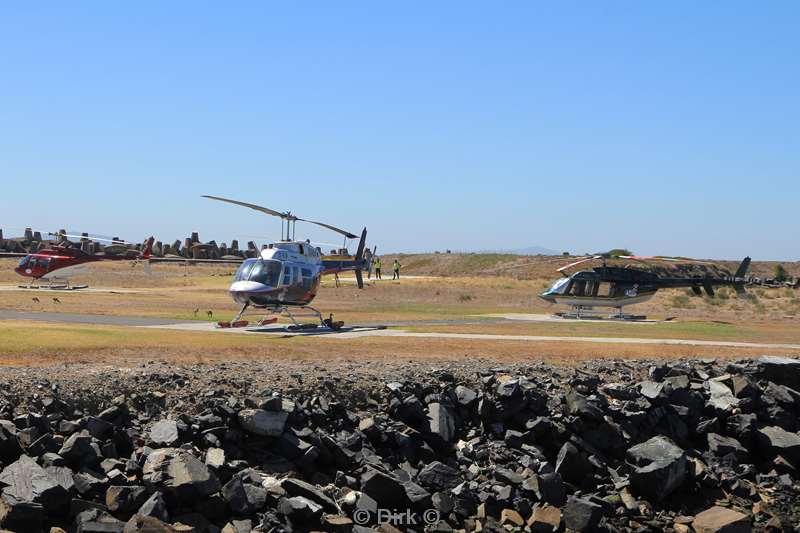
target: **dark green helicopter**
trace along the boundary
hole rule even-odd
[[[689,288],[698,296],[704,291],[711,297],[715,294],[714,287],[732,286],[739,297],[746,295],[745,289],[746,275],[751,261],[751,257],[746,257],[733,275],[716,268],[686,268],[692,265],[712,265],[704,262],[689,259],[659,256],[645,257],[628,255],[622,256],[596,255],[572,263],[556,270],[564,276],[538,296],[547,302],[571,306],[579,318],[582,311],[600,307],[617,308],[617,313],[611,318],[631,318],[623,313],[623,306],[638,304],[650,300],[661,288]],[[649,265],[660,262],[673,268],[646,269],[628,264],[621,266],[608,265],[609,258]],[[579,265],[596,260],[602,261],[601,265],[588,270],[581,270],[570,275],[567,271]],[[675,275],[683,270],[684,275]],[[679,265],[685,268],[674,268]]]

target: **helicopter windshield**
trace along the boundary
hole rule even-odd
[[[30,258],[30,256],[24,256],[19,262],[19,268],[23,268],[27,265]]]
[[[562,278],[553,283],[553,285],[543,294],[547,295],[552,294],[558,294],[562,295],[566,293],[567,286],[570,280],[569,278]]]
[[[256,259],[246,259],[242,264],[237,272],[235,276],[235,281],[243,281],[247,280],[254,265],[258,260]]]
[[[282,266],[281,261],[269,260],[258,260],[253,266],[249,274],[248,281],[252,281],[273,287],[276,287],[279,283]]]

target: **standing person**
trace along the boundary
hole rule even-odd
[[[375,270],[376,278],[378,280],[382,279],[381,276],[381,262],[380,257],[376,256],[373,261],[373,265]]]
[[[400,264],[398,259],[396,257],[393,264],[393,280],[397,279],[398,281],[400,278],[400,272],[401,264]]]

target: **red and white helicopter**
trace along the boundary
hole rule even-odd
[[[342,235],[347,239],[355,239],[360,237],[350,232],[325,223],[300,218],[290,212],[281,212],[253,204],[214,196],[203,197],[249,208],[282,219],[282,235],[280,241],[269,244],[260,252],[259,257],[246,259],[240,266],[228,291],[234,301],[243,306],[232,322],[220,322],[220,327],[245,327],[249,323],[241,319],[249,307],[264,309],[268,315],[285,315],[293,322],[294,327],[305,327],[297,322],[292,309],[304,309],[310,311],[322,326],[338,329],[342,326],[342,322],[334,322],[332,318],[324,319],[318,310],[310,306],[317,293],[323,275],[349,271],[354,271],[359,288],[364,288],[363,271],[368,270],[370,261],[365,255],[366,227],[362,230],[356,254],[353,258],[345,257],[338,259],[322,256],[321,250],[307,241],[295,241],[295,226],[297,221],[319,225]],[[277,316],[260,320],[259,326],[277,321]]]
[[[145,261],[145,271],[149,266],[149,260],[154,240],[152,236],[146,241],[143,251],[132,250],[130,243],[120,240],[91,237],[91,240],[111,242],[105,248],[103,254],[93,254],[82,250],[79,244],[68,240],[70,238],[86,239],[81,235],[73,235],[59,232],[51,235],[56,236],[59,240],[58,244],[50,245],[36,252],[25,255],[14,270],[23,277],[32,278],[31,285],[21,285],[20,288],[41,289],[77,289],[86,288],[86,285],[70,286],[69,279],[79,274],[85,274],[90,264],[105,261]],[[48,285],[41,284],[44,280]]]

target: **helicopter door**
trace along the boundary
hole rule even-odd
[[[290,286],[292,284],[293,276],[293,267],[290,266],[285,264],[284,269],[282,285],[286,286]]]
[[[604,297],[612,297],[613,284],[606,282],[599,282],[596,284],[597,288],[595,296]]]
[[[312,288],[314,277],[310,269],[302,268],[302,285],[304,289],[309,290]]]
[[[584,280],[573,280],[571,292],[572,296],[585,296],[586,294],[587,282]]]

